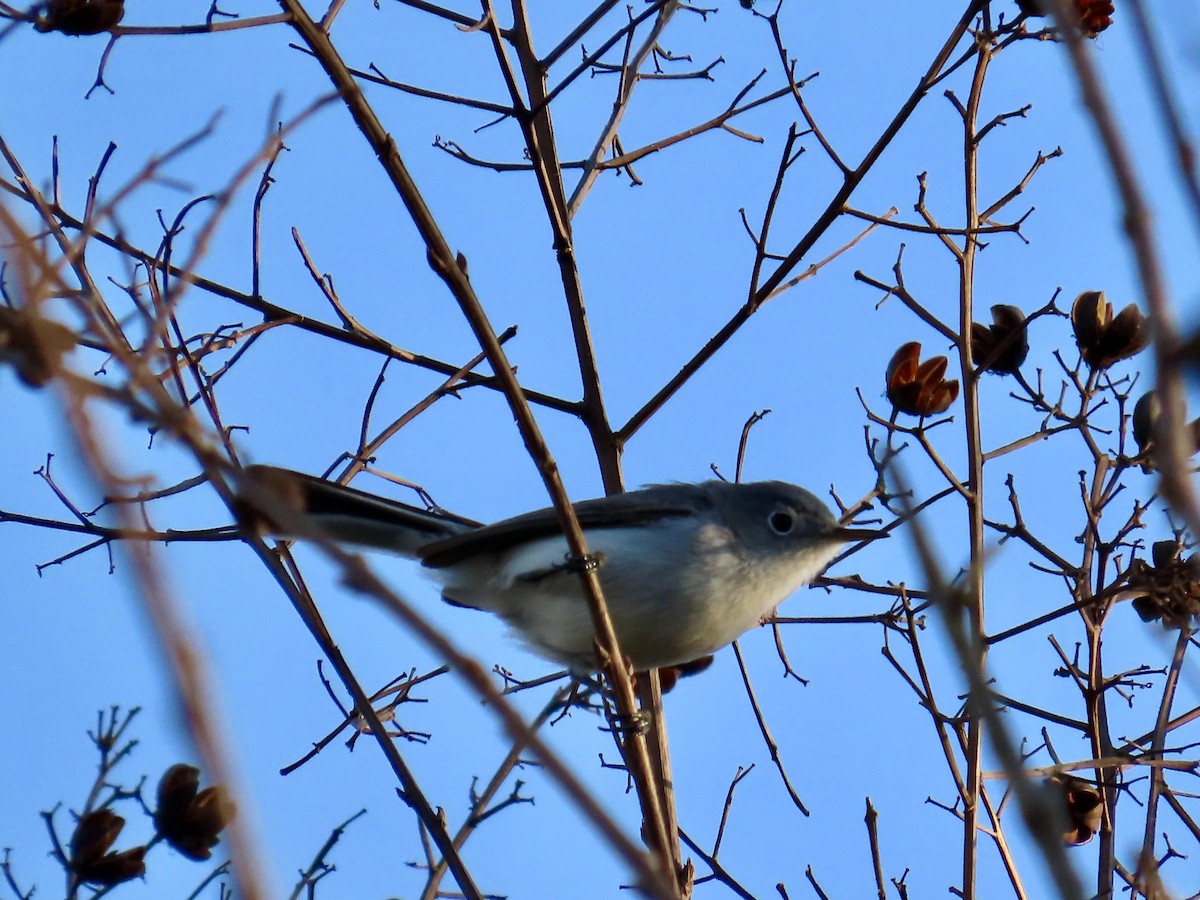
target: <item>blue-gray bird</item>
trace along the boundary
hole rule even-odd
[[[701,483],[660,485],[573,504],[591,553],[603,555],[598,573],[619,644],[636,671],[687,663],[715,652],[770,616],[782,601],[821,572],[845,542],[878,538],[882,532],[840,526],[827,507],[809,491],[784,482],[735,483],[709,481]],[[550,507],[486,525],[441,512],[433,512],[284,469],[256,465],[245,472],[255,485],[278,491],[284,501],[315,526],[312,530],[287,529],[289,537],[317,537],[382,549],[418,560],[441,585],[443,599],[454,605],[496,612],[538,653],[578,672],[595,669],[592,620],[554,510]]]

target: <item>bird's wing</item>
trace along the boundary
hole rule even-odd
[[[689,517],[713,505],[708,493],[695,490],[697,485],[659,485],[640,490],[572,504],[584,531],[622,527],[637,527],[667,518]],[[424,566],[432,568],[450,567],[474,556],[505,551],[526,542],[563,533],[554,508],[546,508],[514,517],[458,535],[435,541],[420,548],[419,556]]]

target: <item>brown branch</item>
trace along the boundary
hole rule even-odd
[[[292,892],[289,896],[289,900],[298,900],[307,887],[309,891],[325,875],[332,871],[333,867],[326,863],[325,859],[351,824],[368,811],[364,808],[346,819],[333,829],[325,842],[315,855],[307,868],[302,872],[298,881]]]
[[[0,510],[0,524],[8,523],[28,525],[39,528],[91,535],[107,540],[130,540],[167,543],[180,542],[224,542],[239,539],[235,529],[228,526],[200,529],[171,529],[157,530],[141,528],[127,528],[119,526],[102,526],[92,522],[76,523]]]
[[[619,0],[603,0],[569,33],[550,51],[541,60],[542,65],[548,70],[564,54],[614,8],[618,5]]]
[[[869,797],[866,797],[866,812],[864,818],[868,833],[869,843],[878,900],[887,900],[878,835],[878,813],[873,806]]]
[[[833,164],[839,169],[844,179],[850,177],[852,172],[836,152],[816,122],[807,105],[801,92],[802,87],[816,75],[797,83],[795,76],[796,60],[790,58],[784,45],[779,25],[779,14],[782,7],[781,2],[773,13],[764,17],[768,23],[779,60],[788,80],[788,92],[791,93],[809,129]]]
[[[835,250],[821,259],[811,264],[804,270],[776,287],[765,300],[771,300],[796,286],[802,282],[813,278],[826,266],[854,247],[879,227],[879,223],[873,223]],[[884,222],[899,211],[893,208],[886,212],[882,218]]]
[[[705,852],[684,830],[680,828],[679,835],[685,845],[702,860],[712,873],[712,877],[724,885],[733,893],[744,900],[756,900],[756,898],[737,882],[723,866],[717,861],[716,857]]]
[[[186,35],[204,33],[216,33],[286,23],[290,21],[290,16],[286,13],[232,20],[213,21],[202,23],[173,26],[147,26],[117,25],[110,30],[114,37],[156,35]]]
[[[476,19],[469,16],[437,5],[427,0],[398,0],[402,4],[431,14],[464,27],[469,28],[476,24]]]
[[[411,95],[489,112],[505,117],[513,115],[513,109],[493,102],[434,90],[396,81],[386,76],[375,63],[370,63],[370,71],[347,67],[347,70],[357,78]],[[288,44],[291,48],[310,56],[314,55],[310,49],[298,44]]]
[[[764,742],[768,750],[770,757],[793,804],[806,818],[810,814],[794,787],[784,767],[777,743],[774,739],[766,723],[752,686],[738,642],[735,640],[732,645],[738,664],[747,698],[750,704]]]
[[[1162,692],[1151,745],[1147,753],[1154,761],[1164,763],[1169,762],[1161,759],[1164,750],[1171,709],[1186,653],[1192,636],[1191,628],[1184,626],[1180,630],[1177,638],[1173,656]],[[1152,769],[1146,807],[1141,858],[1143,862],[1138,871],[1145,877],[1143,866],[1146,860],[1153,860],[1158,818],[1158,802],[1166,787],[1165,776],[1162,765]],[[1197,764],[1189,764],[1188,771],[1194,771]]]
[[[1048,154],[1044,154],[1039,151],[1033,164],[1019,183],[999,199],[980,213],[980,219],[986,221],[990,220],[992,216],[1025,191],[1037,171],[1050,160],[1061,157],[1063,152],[1061,147],[1057,147]]]
[[[1020,222],[1006,225],[991,225],[978,227],[969,231],[964,228],[954,228],[943,226],[934,227],[901,221],[894,221],[887,216],[878,216],[858,210],[848,206],[844,211],[847,215],[880,225],[885,225],[899,230],[932,235],[953,235],[957,236],[1006,233],[1019,232]]]
[[[930,311],[913,296],[904,285],[901,270],[901,261],[904,249],[902,244],[894,268],[898,282],[894,285],[888,285],[858,270],[853,274],[856,280],[883,291],[889,296],[895,296],[922,320],[944,337],[953,342],[957,342],[959,334]],[[885,301],[881,300],[880,305]]]

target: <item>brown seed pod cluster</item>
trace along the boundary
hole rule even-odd
[[[935,356],[922,363],[920,359],[921,343],[909,342],[900,347],[890,360],[886,374],[886,395],[896,409],[914,416],[928,416],[944,412],[958,396],[960,382],[944,378],[948,364],[947,356]]]
[[[976,322],[972,322],[971,333],[972,357],[976,365],[982,365],[986,371],[997,374],[1015,374],[1028,356],[1029,344],[1025,316],[1017,306],[998,304],[991,307],[993,324],[989,326]]]
[[[1140,558],[1132,561],[1126,574],[1133,607],[1141,619],[1146,622],[1160,620],[1165,629],[1195,628],[1200,622],[1200,562],[1195,554],[1184,557],[1180,543],[1175,539],[1154,542],[1151,549],[1152,563]]]
[[[200,772],[196,767],[181,763],[173,766],[163,775],[158,787],[158,808],[154,816],[156,828],[172,847],[189,859],[203,861],[211,857],[212,849],[219,841],[219,834],[235,816],[236,808],[223,787],[213,785],[198,792]]]
[[[1114,317],[1112,304],[1106,300],[1103,291],[1085,291],[1076,298],[1072,307],[1071,320],[1077,344],[1085,362],[1094,369],[1103,370],[1119,361],[1133,356],[1145,349],[1150,339],[1148,322],[1135,304],[1129,304]]]

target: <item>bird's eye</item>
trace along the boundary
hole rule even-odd
[[[778,511],[771,514],[768,520],[771,529],[776,533],[781,535],[789,533],[792,529],[795,521],[793,515],[787,512],[782,511]]]

